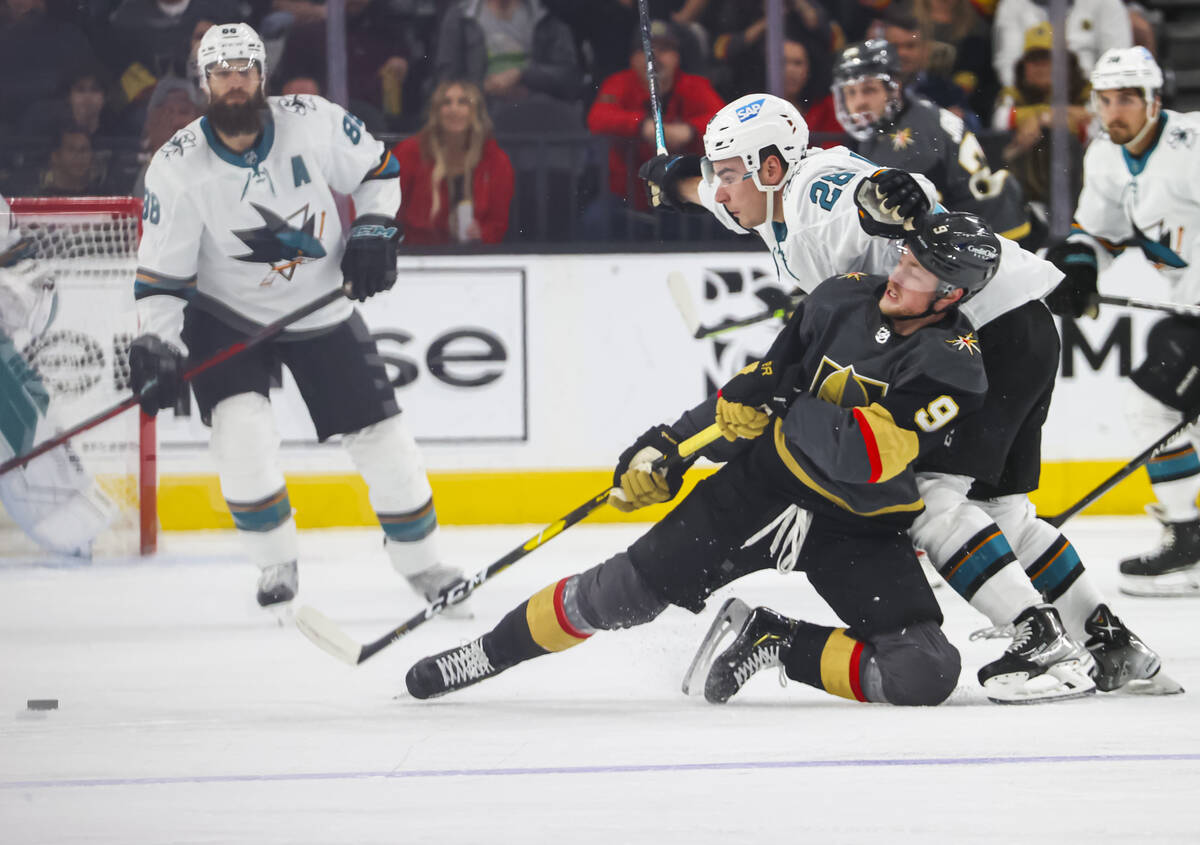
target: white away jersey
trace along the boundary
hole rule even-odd
[[[900,258],[894,240],[868,235],[861,227],[853,197],[859,182],[879,168],[873,163],[841,146],[828,150],[811,150],[775,201],[783,203],[785,220],[783,224],[767,222],[754,229],[771,249],[780,283],[785,289],[795,286],[809,292],[821,281],[837,275],[854,272],[888,275]],[[976,328],[1025,302],[1040,298],[1055,287],[1063,276],[1054,266],[1021,249],[1016,243],[1001,237],[1002,253],[999,273],[983,291],[961,307],[961,311]],[[702,203],[732,231],[746,232],[715,199],[716,185],[700,180],[699,192]],[[936,208],[937,191],[925,176],[913,174]]]
[[[1200,113],[1163,112],[1159,137],[1145,154],[1136,158],[1106,137],[1095,139],[1089,147],[1084,160],[1084,184],[1075,215],[1075,229],[1070,239],[1091,242],[1106,267],[1106,258],[1128,247],[1141,249],[1170,283],[1171,295],[1175,302],[1200,303],[1200,248]]]
[[[242,154],[232,152],[218,140],[206,117],[180,130],[155,155],[145,177],[143,228],[135,293],[142,332],[155,334],[183,349],[180,333],[184,306],[189,300],[238,324],[239,318],[263,325],[341,285],[342,228],[332,191],[354,195],[357,214],[380,213],[392,218],[400,206],[398,167],[383,145],[366,131],[360,120],[335,104],[317,96],[268,97],[269,117],[257,145]],[[292,331],[307,331],[335,324],[350,316],[352,304],[343,298],[291,326]]]

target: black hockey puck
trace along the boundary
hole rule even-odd
[[[57,710],[59,703],[57,699],[31,699],[27,701],[27,710]]]

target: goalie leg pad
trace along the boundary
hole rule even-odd
[[[968,477],[943,474],[919,474],[918,486],[927,506],[908,531],[915,545],[924,549],[930,561],[952,588],[998,626],[1010,623],[1022,609],[1040,602],[1041,597],[1029,582],[1004,534],[989,515],[966,496],[973,481]]]
[[[220,401],[212,410],[210,451],[216,463],[222,491],[244,546],[252,561],[262,569],[295,561],[298,555],[296,528],[282,472],[278,465],[279,438],[269,400],[258,393],[242,393]]]
[[[370,501],[385,534],[385,546],[395,569],[402,575],[411,576],[424,571],[439,563],[437,520],[430,486],[420,452],[414,439],[399,416],[393,416],[344,437],[343,443],[368,487]]]

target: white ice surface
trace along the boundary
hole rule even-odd
[[[1200,842],[1200,600],[1133,599],[1115,594],[1116,560],[1154,544],[1157,531],[1150,519],[1077,519],[1068,532],[1120,615],[1163,657],[1167,671],[1193,692],[1168,698],[1109,696],[1039,706],[1003,707],[987,703],[973,678],[978,666],[998,655],[1005,641],[967,641],[986,622],[946,588],[939,590],[949,634],[965,657],[960,687],[944,707],[908,709],[851,703],[763,673],[725,707],[681,695],[680,679],[709,620],[674,608],[639,630],[600,634],[579,648],[522,665],[484,684],[430,703],[402,697],[404,672],[416,658],[477,636],[537,588],[604,559],[637,535],[641,528],[577,526],[477,591],[474,621],[434,620],[355,669],[338,663],[290,628],[276,626],[253,603],[254,569],[240,560],[232,535],[171,534],[155,560],[82,566],[0,565],[0,843],[685,843]],[[303,534],[300,600],[322,609],[365,643],[421,609],[388,565],[374,530]],[[816,622],[835,622],[801,575],[748,578],[711,600],[714,609],[728,591]],[[444,530],[445,557],[473,572],[530,536],[532,528]],[[59,710],[37,715],[24,710],[29,698],[58,698]]]

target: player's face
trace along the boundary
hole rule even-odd
[[[888,282],[879,302],[880,311],[886,316],[895,319],[909,318],[924,314],[935,301],[935,294],[939,281],[935,275],[920,264],[905,248],[901,253],[899,262],[888,278]]]
[[[1146,104],[1142,92],[1134,88],[1095,91],[1095,95],[1098,117],[1113,142],[1119,145],[1127,144],[1134,139],[1144,126],[1147,120]]]
[[[442,131],[451,134],[461,134],[467,132],[471,125],[474,106],[468,93],[460,86],[455,85],[450,87],[446,90],[442,100],[438,107],[438,118]]]
[[[766,222],[766,193],[760,190],[754,182],[740,157],[728,158],[714,163],[714,171],[717,187],[715,200],[723,205],[731,216],[744,228],[752,228]]]
[[[889,91],[884,81],[876,77],[868,77],[842,85],[842,92],[846,110],[852,116],[862,116],[867,124],[874,123],[880,119],[885,112],[888,101]]]
[[[238,59],[214,65],[207,70],[209,87],[212,101],[230,104],[248,102],[261,87],[261,75],[257,64],[248,59]]]

